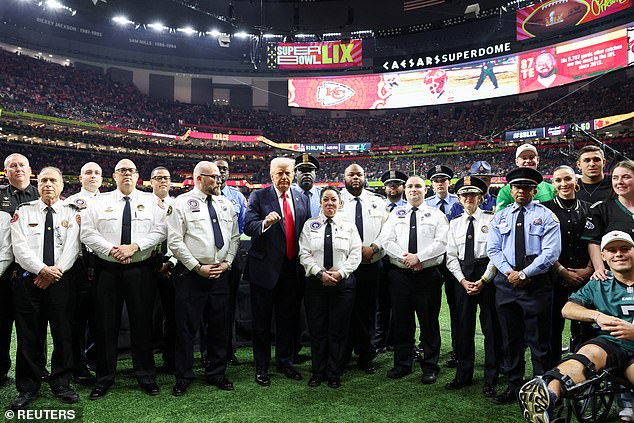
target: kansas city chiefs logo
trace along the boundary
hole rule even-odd
[[[332,106],[343,102],[351,98],[355,94],[354,90],[346,85],[339,83],[329,81],[325,81],[317,88],[317,101],[323,106]]]

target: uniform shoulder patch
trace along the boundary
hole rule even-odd
[[[19,218],[19,216],[17,212],[15,213],[14,213],[12,218],[10,222],[13,223],[17,222]]]
[[[75,219],[78,225],[81,226],[81,216],[78,214],[76,214],[75,217]]]
[[[169,216],[172,214],[173,210],[172,206],[170,205],[167,210],[166,215]]]
[[[81,198],[77,198],[71,203],[79,209],[84,209],[87,207],[86,200],[85,200]]]
[[[551,215],[554,221],[558,223],[560,222],[559,219],[555,213],[551,213]]]

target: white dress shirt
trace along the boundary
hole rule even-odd
[[[11,223],[11,242],[16,262],[25,270],[36,275],[47,265],[43,261],[43,252],[46,211],[47,205],[38,199],[21,205],[17,208]],[[65,272],[71,268],[79,255],[80,250],[79,233],[79,221],[77,211],[73,206],[66,204],[62,201],[58,201],[50,206],[53,210],[53,227],[54,259],[55,265]]]
[[[344,280],[354,272],[361,262],[362,257],[361,250],[361,241],[356,226],[343,217],[339,211],[332,219],[331,227],[332,231],[333,259],[333,266],[330,270],[338,271]],[[324,249],[326,222],[327,219],[321,212],[318,217],[309,219],[304,225],[299,241],[300,248],[299,255],[300,264],[304,267],[306,276],[316,275],[319,271],[324,270]]]
[[[92,249],[99,258],[112,262],[118,262],[109,254],[113,247],[121,244],[122,220],[125,205],[124,194],[118,190],[100,194],[91,201],[90,205],[82,215],[81,240],[86,246]],[[140,262],[150,257],[155,246],[161,243],[166,237],[165,209],[160,207],[154,195],[150,193],[145,193],[135,189],[129,194],[131,211],[131,242],[137,244],[139,249],[132,257],[132,262]]]
[[[383,226],[387,220],[389,215],[385,205],[385,199],[364,189],[358,197],[362,205],[363,229],[363,237],[362,246],[369,246],[374,243],[380,250],[372,256],[371,263],[378,262],[385,254],[382,248],[381,240],[379,236]],[[341,191],[341,198],[343,202],[343,212],[347,220],[351,222],[355,228],[356,207],[357,203],[354,196],[345,189]]]
[[[439,210],[428,206],[422,203],[416,212],[417,226],[417,256],[425,269],[439,265],[443,262],[446,251],[449,226],[446,216]],[[413,212],[411,204],[397,208],[389,215],[389,219],[384,226],[381,235],[382,243],[389,257],[390,262],[398,267],[407,268],[403,261],[403,256],[408,252],[411,214]]]
[[[231,201],[222,196],[212,196],[212,204],[216,212],[224,244],[219,251],[216,246],[212,225],[206,201],[207,195],[195,187],[194,189],[177,197],[167,211],[168,239],[168,247],[176,259],[184,265],[187,269],[191,270],[198,264],[218,264],[223,262],[232,263],[238,250],[240,236],[237,219]]]
[[[0,276],[2,276],[9,266],[14,260],[11,243],[11,215],[8,213],[0,211]]]
[[[469,216],[465,211],[462,215],[455,217],[450,223],[450,227],[447,248],[447,261],[446,265],[448,269],[460,283],[465,278],[460,265],[460,261],[464,260],[464,255],[466,240],[466,235],[469,224]],[[473,223],[474,227],[474,260],[488,258],[487,253],[487,242],[488,234],[494,215],[492,212],[486,212],[478,207],[472,216],[474,217]],[[492,281],[497,271],[492,263],[489,263],[484,274],[485,279]]]

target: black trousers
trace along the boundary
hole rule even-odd
[[[236,349],[235,321],[237,301],[237,294],[241,278],[242,278],[243,264],[243,252],[240,248],[233,261],[231,269],[228,276],[230,290],[229,295],[229,313],[227,333],[227,360],[231,358]]]
[[[178,265],[174,282],[175,292],[176,341],[175,367],[177,380],[193,380],[195,376],[193,370],[194,341],[205,311],[208,331],[206,338],[206,344],[208,364],[204,371],[208,378],[224,377],[226,369],[227,347],[227,331],[229,318],[230,298],[229,276],[226,271],[217,279],[207,279]]]
[[[376,355],[376,351],[372,342],[374,331],[377,301],[380,272],[382,262],[378,261],[374,263],[365,264],[361,263],[354,273],[356,284],[356,289],[350,327],[350,334],[348,340],[348,345],[347,358],[351,357],[353,350],[358,356],[357,362],[360,364],[366,364],[372,361]]]
[[[307,278],[304,301],[310,334],[311,343],[312,373],[330,378],[339,378],[343,373],[346,355],[347,342],[355,294],[355,279],[353,274],[334,286],[324,286],[321,281],[315,277]]]
[[[73,287],[72,291],[74,295],[74,308],[72,316],[72,336],[73,372],[80,372],[87,369],[88,363],[87,352],[90,348],[93,341],[92,339],[95,332],[92,298],[92,289],[94,281],[89,280],[89,274],[85,263],[80,257],[69,272],[71,276]]]
[[[14,321],[14,304],[11,280],[16,266],[13,262],[0,278],[0,378],[6,376],[11,367],[11,344]]]
[[[134,373],[139,383],[154,383],[156,374],[153,352],[153,312],[156,295],[156,273],[149,259],[143,262],[124,265],[98,260],[97,277],[93,291],[93,301],[95,312],[95,338],[97,351],[96,386],[108,389],[114,382],[118,355],[117,348],[122,309],[125,300],[130,323],[132,357]]]
[[[65,386],[69,385],[72,373],[73,362],[72,341],[72,318],[74,307],[74,297],[72,280],[66,275],[59,281],[45,289],[38,288],[33,282],[35,275],[23,271],[13,282],[13,291],[15,306],[16,329],[18,342],[16,360],[16,385],[18,392],[34,392],[40,390],[43,367],[42,357],[45,353],[44,348],[46,342],[47,326],[50,322],[51,334],[54,346],[51,362],[51,372],[48,382],[51,386]]]
[[[442,292],[442,281],[440,273],[437,267],[426,269],[419,272],[413,272],[407,269],[401,269],[392,265],[389,273],[390,281],[390,293],[392,301],[392,310],[395,348],[394,355],[394,366],[411,370],[413,362],[413,351],[415,335],[415,313],[426,324],[421,330],[421,343],[424,353],[424,357],[420,367],[426,373],[439,371],[438,363],[441,343],[439,320]]]
[[[446,260],[438,267],[444,284],[446,301],[449,309],[450,319],[451,339],[452,349],[455,353],[456,347],[456,342],[457,326],[459,325],[456,301],[456,294],[457,288],[461,288],[458,282],[450,271],[446,267]],[[425,327],[425,321],[419,317],[419,323],[421,330],[421,343],[422,341],[423,331]]]
[[[249,284],[251,291],[250,295],[253,318],[252,324],[253,328],[253,352],[256,371],[268,371],[271,358],[271,323],[275,312],[275,333],[276,359],[278,367],[288,367],[293,365],[294,345],[296,337],[299,311],[299,306],[301,302],[298,287],[299,269],[297,260],[290,261],[285,259],[281,271],[277,284],[273,289],[269,290],[253,283]]]
[[[485,284],[478,295],[469,296],[463,286],[457,282],[455,291],[456,315],[458,323],[455,327],[455,348],[456,356],[459,362],[456,371],[456,380],[467,382],[472,381],[475,363],[475,336],[477,309],[480,307],[479,319],[482,332],[484,336],[484,380],[486,384],[496,385],[498,380],[498,371],[502,358],[502,353],[500,327],[495,306],[495,286],[491,283]],[[476,266],[474,275],[482,275],[486,269],[486,265]],[[477,280],[473,277],[468,280]]]
[[[389,270],[389,260],[386,255],[382,261],[377,297],[377,310],[376,315],[375,330],[373,338],[373,345],[377,348],[393,347],[392,330],[391,326],[392,320],[391,302],[389,292],[389,280],[388,276]]]
[[[175,311],[175,302],[174,275],[167,277],[159,273],[156,274],[158,291],[161,303],[162,313],[162,338],[163,348],[162,357],[164,366],[173,368],[175,364],[175,344],[176,334]],[[177,270],[175,268],[173,272]]]
[[[498,272],[494,280],[496,288],[496,307],[499,318],[503,342],[504,366],[509,386],[513,389],[517,389],[522,386],[525,369],[525,345],[530,346],[533,371],[534,376],[542,375],[550,369],[550,322],[552,310],[552,290],[549,275],[544,274],[531,278],[531,283],[523,288],[515,288],[508,281],[505,275]]]

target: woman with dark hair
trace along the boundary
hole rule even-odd
[[[555,199],[542,203],[554,212],[560,223],[561,240],[562,250],[558,260],[552,266],[553,301],[551,327],[551,367],[555,367],[560,362],[562,353],[562,335],[565,321],[561,313],[561,309],[567,301],[569,296],[587,282],[592,274],[593,270],[588,251],[588,242],[581,240],[587,218],[590,212],[590,203],[576,199],[576,193],[579,188],[575,171],[570,166],[565,165],[557,167],[553,174],[552,182],[556,191]],[[582,339],[582,326],[580,321],[573,321],[571,325],[571,350],[578,346]]]
[[[299,259],[304,268],[307,279],[304,300],[311,341],[312,376],[307,384],[311,387],[317,387],[326,379],[330,388],[339,388],[345,362],[346,348],[355,293],[355,281],[353,273],[361,262],[361,247],[362,243],[355,225],[337,213],[341,205],[340,193],[335,187],[327,186],[322,191],[320,197],[321,212],[318,217],[310,219],[304,225],[299,241],[300,248]]]

